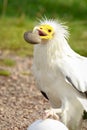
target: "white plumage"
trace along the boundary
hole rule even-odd
[[[29,126],[27,130],[68,130],[68,129],[64,124],[59,121],[51,119],[47,119],[43,120],[38,120],[33,123]]]
[[[47,96],[53,108],[55,109],[55,108],[59,110],[59,103],[58,105],[59,99],[61,102],[61,120],[71,129],[78,129],[80,130],[79,126],[81,118],[82,118],[83,110],[87,110],[87,96],[86,98],[87,92],[87,58],[81,56],[72,50],[67,42],[68,33],[67,31],[67,27],[64,26],[56,21],[52,20],[43,20],[39,25],[34,28],[33,32],[37,32],[38,34],[41,38],[41,43],[34,46],[34,58],[32,70],[36,80],[37,86],[39,90],[44,92]],[[50,32],[52,32],[52,33],[49,37]],[[57,113],[55,110],[54,111]]]

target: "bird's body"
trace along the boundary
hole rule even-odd
[[[45,45],[45,46],[40,44],[35,46],[34,60],[33,69],[33,73],[35,77],[37,85],[37,86],[41,92],[42,90],[47,96],[48,97],[51,104],[53,108],[58,108],[59,106],[59,101],[60,99],[62,103],[62,107],[61,105],[63,111],[62,120],[63,122],[70,127],[73,127],[68,125],[71,125],[73,121],[74,122],[75,122],[74,124],[78,125],[74,127],[78,127],[80,121],[82,116],[83,112],[84,109],[82,105],[78,99],[79,98],[84,98],[83,94],[81,94],[70,84],[66,82],[66,76],[68,75],[64,75],[61,69],[61,68],[64,69],[64,65],[66,65],[68,70],[70,66],[70,73],[73,73],[72,66],[73,68],[75,64],[72,64],[72,62],[70,62],[71,64],[69,67],[69,59],[70,61],[72,57],[75,63],[75,57],[69,56],[69,54],[63,57],[60,57],[56,56],[56,58],[53,50],[53,54],[51,56],[51,50],[48,52],[49,49],[53,49],[54,48],[50,48],[51,45],[49,42],[50,45]],[[82,74],[78,75],[81,76],[81,75]],[[78,66],[80,65],[79,63]],[[77,70],[76,71],[77,73]]]
[[[33,31],[37,31],[39,26],[41,27],[40,28],[43,34],[44,28],[43,24],[44,25],[50,25],[53,29],[52,38],[46,38],[45,40],[44,35],[43,37],[40,31],[38,35],[42,36],[42,40],[41,44],[39,44],[35,45],[34,50],[34,58],[32,70],[36,80],[37,86],[38,87],[40,91],[44,92],[48,98],[53,108],[59,108],[59,99],[61,102],[61,106],[60,106],[62,111],[61,116],[62,121],[71,129],[74,130],[74,129],[78,129],[81,130],[77,127],[79,127],[80,121],[82,117],[83,111],[86,110],[87,112],[87,97],[86,99],[87,91],[87,58],[81,56],[73,51],[68,44],[66,39],[68,34],[66,28],[60,24],[54,21],[46,20],[42,22],[40,24],[37,28],[36,26]]]

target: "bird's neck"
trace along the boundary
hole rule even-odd
[[[64,57],[68,55],[69,57],[69,55],[71,56],[76,53],[73,51],[65,38],[61,38],[54,41],[56,42],[54,43],[56,47],[56,49],[55,49],[57,53],[57,57],[61,57],[60,58]],[[56,43],[57,43],[57,44],[56,45]]]
[[[75,54],[75,53],[71,48],[67,41],[63,36],[62,38],[57,39],[59,38],[55,39],[57,38],[53,39],[50,43],[49,41],[47,48],[48,46],[47,52],[49,53],[47,53],[50,58],[51,56],[51,60],[53,58],[54,59],[58,58],[56,59],[61,58],[62,58],[68,55],[69,56],[74,56]]]
[[[69,55],[73,55],[74,52],[70,47],[67,42],[65,38],[63,38],[60,40],[61,39],[57,40],[59,39],[52,40],[45,44],[41,44],[35,45],[34,52],[34,61],[39,64],[40,61],[44,63],[45,65],[47,63],[48,64],[55,60],[59,58],[63,58],[65,56]]]
[[[34,48],[34,62],[33,60],[34,65],[40,68],[45,68],[43,67],[48,66],[49,60],[49,48],[47,44],[46,45],[42,44],[37,44],[39,45],[35,45]]]

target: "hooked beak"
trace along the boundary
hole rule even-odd
[[[38,28],[38,32],[39,36],[47,36],[47,34],[43,31],[39,29]]]
[[[42,40],[47,40],[48,39],[48,35],[46,31],[41,29],[39,28],[41,27],[36,26],[33,31],[34,32],[36,32]]]

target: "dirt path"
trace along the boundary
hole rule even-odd
[[[36,90],[34,79],[31,73],[31,70],[30,70],[32,63],[32,58],[29,57],[23,58],[17,56],[4,54],[1,54],[0,57],[8,57],[12,59],[16,62],[16,65],[13,67],[0,66],[0,69],[5,69],[10,71],[11,73],[11,75],[7,77],[5,76],[0,76],[0,130],[26,130],[29,125],[30,124],[37,119],[43,118],[42,117],[42,115],[45,109],[49,108],[49,104],[43,97],[37,89]],[[84,123],[85,127],[87,125],[85,121]],[[87,130],[87,127],[86,129],[83,130]]]
[[[31,73],[31,70],[30,70],[32,62],[32,58],[29,57],[23,58],[17,56],[11,55],[5,56],[7,55],[1,55],[1,57],[5,58],[3,57],[11,58],[16,61],[16,65],[13,67],[0,66],[0,69],[9,70],[11,73],[10,77],[0,76],[0,130],[26,130],[27,126],[33,122],[35,120],[40,118],[42,114],[42,111],[46,108],[47,102],[42,96],[38,90],[36,89],[34,79]]]

